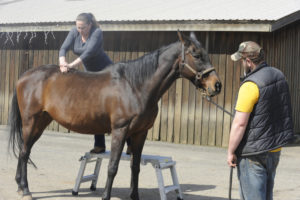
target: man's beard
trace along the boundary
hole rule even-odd
[[[251,72],[251,71],[250,67],[248,67],[245,65],[243,65],[244,72],[244,76],[245,76]]]

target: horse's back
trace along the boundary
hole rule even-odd
[[[16,90],[18,102],[21,111],[23,110],[27,110],[28,112],[22,114],[26,115],[25,114],[31,115],[41,110],[42,108],[42,101],[43,89],[45,80],[46,80],[54,74],[59,72],[59,66],[55,65],[43,65],[45,66],[35,67],[37,68],[32,68],[24,73],[19,79],[16,84]]]
[[[16,87],[26,87],[26,84],[30,84],[40,82],[38,81],[43,81],[48,78],[52,75],[59,72],[59,66],[55,65],[44,65],[38,67],[32,68],[24,73],[20,78],[17,83]]]

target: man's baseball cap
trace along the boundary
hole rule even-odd
[[[242,42],[239,46],[239,47],[238,51],[231,55],[231,59],[234,61],[237,61],[244,57],[247,57],[248,55],[253,56],[258,55],[260,53],[261,47],[256,43],[252,41],[245,41],[247,42]]]

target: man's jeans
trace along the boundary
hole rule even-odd
[[[274,180],[277,166],[279,162],[280,155],[280,151],[278,152],[268,152],[261,154],[253,156],[242,157],[238,159],[238,167],[237,165],[238,172],[238,176],[240,184],[240,192],[241,200],[273,200],[273,192]]]

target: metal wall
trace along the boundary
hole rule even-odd
[[[273,33],[237,32],[196,32],[198,38],[208,50],[212,62],[218,72],[223,84],[222,92],[212,100],[232,112],[240,82],[241,69],[238,63],[233,63],[230,58],[231,54],[236,51],[240,42],[248,40],[258,41],[266,51],[266,59],[269,64],[282,70],[286,76],[291,90],[295,127],[295,132],[300,132],[300,120],[299,116],[300,110],[300,89],[298,81],[300,77],[300,23],[299,21]],[[163,96],[159,103],[160,111],[153,127],[148,133],[148,139],[165,141],[186,144],[221,146],[227,147],[231,122],[231,117],[203,99],[200,92],[188,81],[184,79],[178,79]],[[56,32],[52,33],[42,32],[35,33],[10,33],[8,38],[6,33],[0,33],[0,124],[7,124],[11,99],[15,83],[19,76],[27,69],[45,64],[58,64],[58,50],[66,36],[67,32]],[[176,32],[104,32],[104,46],[107,53],[114,62],[136,59],[146,53],[178,40]],[[48,129],[63,132],[69,131],[54,122],[49,125]],[[69,61],[77,57],[70,52],[68,56]]]

